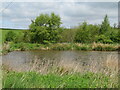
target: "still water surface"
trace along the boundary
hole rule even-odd
[[[48,66],[53,65],[60,66],[68,68],[76,68],[76,71],[94,71],[92,72],[104,70],[105,68],[116,69],[118,65],[118,52],[112,52],[90,51],[14,51],[12,52],[11,52],[6,55],[2,56],[2,63],[8,67],[14,70],[21,71],[27,71],[31,69],[31,64],[29,63],[36,61],[43,64],[44,63],[48,63],[44,65],[51,64]]]

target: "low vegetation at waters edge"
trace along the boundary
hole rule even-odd
[[[90,51],[92,50],[97,51],[113,51],[118,50],[119,46],[118,44],[105,44],[99,43],[85,44],[78,43],[70,44],[72,43],[67,43],[65,44],[57,44],[51,45],[51,49],[54,50],[77,50]]]
[[[11,42],[3,46],[3,48],[2,53],[5,54],[12,51],[20,51],[35,50],[61,50],[59,51],[64,50],[74,50],[89,51],[117,51],[119,48],[119,44],[108,44],[96,43],[88,44],[74,43],[63,43],[49,44],[44,44],[46,45],[42,44],[38,44],[32,43],[34,44],[28,43],[15,43]]]

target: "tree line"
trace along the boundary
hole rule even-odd
[[[68,28],[61,27],[62,22],[60,16],[55,14],[56,13],[51,13],[50,15],[48,14],[41,14],[38,16],[37,16],[35,20],[31,20],[31,23],[28,30],[23,31],[23,33],[19,35],[16,35],[13,31],[9,31],[6,35],[6,37],[5,42],[12,41],[16,43],[22,42],[29,43],[38,43],[42,44],[57,43],[94,43],[92,42],[101,43],[119,43],[120,41],[120,29],[114,25],[114,27],[110,26],[110,24],[108,16],[106,14],[105,16],[102,23],[98,25],[88,24],[87,22],[83,22],[83,23],[73,28],[68,29]]]

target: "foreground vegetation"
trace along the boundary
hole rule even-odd
[[[82,74],[80,73],[76,73],[68,75],[61,75],[53,73],[44,75],[39,73],[33,72],[4,72],[3,83],[3,88],[118,88],[118,82],[113,79],[115,78],[111,78],[109,75],[105,75],[100,73],[99,74],[93,73],[86,73]]]
[[[21,70],[22,71],[15,71],[11,68],[7,66],[4,65],[3,70],[3,80],[2,82],[3,88],[118,88],[118,75],[117,61],[118,59],[114,57],[115,58],[109,57],[111,58],[107,58],[107,67],[103,68],[100,70],[95,69],[96,64],[95,64],[92,66],[88,66],[89,71],[88,72],[87,67],[85,71],[84,68],[85,66],[80,67],[78,64],[78,63],[69,62],[65,64],[65,62],[63,61],[58,62],[60,63],[54,63],[52,66],[52,62],[48,60],[46,61],[44,58],[44,62],[38,62],[41,60],[36,58],[32,61],[30,62],[31,68],[27,71],[26,72]],[[103,63],[98,63],[101,64]],[[112,63],[112,68],[111,66]],[[114,64],[113,62],[114,60]]]

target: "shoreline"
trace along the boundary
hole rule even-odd
[[[120,45],[118,44],[109,44],[95,43],[89,44],[73,43],[59,43],[46,45],[42,44],[30,43],[14,43],[10,42],[8,43],[4,45],[3,45],[1,53],[1,55],[4,55],[10,52],[15,51],[26,51],[37,50],[50,51],[48,50],[59,51],[119,51]]]

